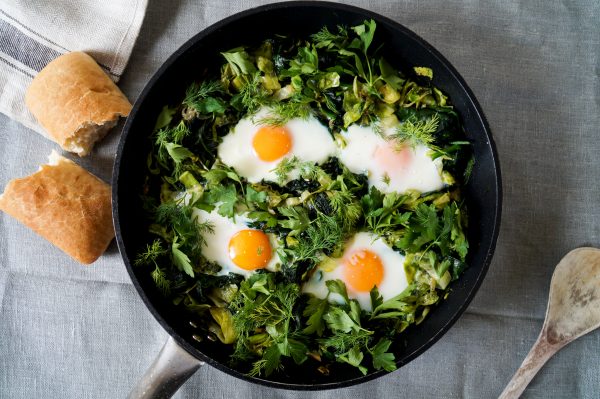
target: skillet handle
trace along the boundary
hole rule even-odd
[[[170,336],[155,360],[128,396],[129,399],[164,399],[171,398],[184,382],[196,372],[204,363],[191,355],[174,341]]]

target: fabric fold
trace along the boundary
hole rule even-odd
[[[100,2],[93,0],[47,0],[43,2],[21,2],[17,0],[5,0],[0,5],[0,112],[45,136],[45,132],[26,108],[24,100],[25,92],[34,76],[51,61],[61,55],[73,51],[82,51],[91,55],[115,83],[119,80],[126,66],[139,33],[147,7],[147,0],[109,0]]]

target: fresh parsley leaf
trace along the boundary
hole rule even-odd
[[[337,360],[341,362],[347,363],[359,369],[363,375],[367,375],[368,369],[360,364],[364,358],[364,354],[361,350],[359,345],[355,345],[351,350],[344,354],[337,356]]]
[[[227,178],[241,184],[241,179],[237,173],[230,167],[219,162],[218,161],[210,170],[202,172],[202,176],[207,180],[208,185],[213,186],[219,185],[223,180]]]
[[[326,285],[330,293],[334,293],[340,295],[348,305],[349,301],[350,302],[344,282],[338,279],[334,279],[336,280],[330,280],[326,281]]]
[[[288,342],[289,352],[289,356],[291,356],[296,364],[302,364],[307,359],[308,347],[303,343],[299,341],[293,339],[289,339]]]
[[[252,186],[247,186],[246,191],[246,202],[249,203],[264,204],[267,200],[267,193],[264,191],[258,191],[251,187]]]
[[[186,148],[178,144],[172,143],[165,143],[165,147],[168,153],[174,162],[178,164],[190,157],[194,157],[194,154]]]
[[[383,195],[377,188],[372,187],[368,194],[363,197],[361,201],[366,223],[373,232],[378,235],[383,235],[396,230],[406,225],[411,215],[411,212],[401,212],[401,208],[409,198],[407,195],[400,195],[394,192]]]
[[[435,239],[438,233],[439,229],[439,222],[436,209],[434,205],[429,205],[423,204],[419,204],[415,212],[415,217],[421,228],[422,236],[421,240],[425,242],[423,243],[429,242]]]
[[[358,367],[362,361],[364,357],[364,356],[358,345],[355,345],[348,353],[348,363],[356,367]]]
[[[383,304],[383,298],[379,292],[377,288],[377,286],[374,286],[370,292],[371,305],[371,309],[375,309],[379,307],[379,306]]]
[[[264,370],[265,376],[269,376],[274,372],[281,368],[281,353],[277,345],[269,346],[264,353],[263,357],[264,363],[261,365]],[[253,375],[260,375],[261,373],[259,372]]]
[[[387,300],[374,309],[371,315],[371,319],[379,319],[400,318],[406,320],[414,320],[416,312],[419,306],[431,305],[437,302],[439,299],[437,292],[428,284],[413,282],[401,293],[395,297]]]
[[[233,218],[235,215],[234,209],[237,202],[237,192],[235,187],[232,183],[225,186],[218,186],[205,193],[203,197],[209,204],[218,205],[218,213],[223,216]]]
[[[172,258],[175,265],[182,271],[189,275],[190,277],[194,277],[194,273],[192,265],[189,257],[183,252],[178,248],[182,245],[175,240],[172,244]]]
[[[290,61],[289,68],[280,75],[287,76],[308,75],[313,74],[318,71],[318,56],[316,48],[313,46],[305,46],[299,48],[296,57]]]
[[[404,79],[401,78],[398,73],[384,58],[380,58],[379,62],[379,66],[382,78],[386,83],[396,90],[400,90],[404,83]]]
[[[254,64],[251,60],[248,54],[244,49],[240,47],[231,50],[227,52],[223,52],[221,53],[228,62],[232,69],[236,75],[240,75],[245,74],[245,75],[254,74],[257,70]]]
[[[333,331],[341,331],[347,333],[354,329],[359,327],[351,317],[342,309],[338,307],[332,307],[324,314],[323,318],[327,324],[328,327]]]
[[[290,235],[297,235],[308,228],[310,221],[307,210],[300,206],[295,206],[293,207],[284,207],[278,208],[278,212],[283,216],[288,219],[280,220],[279,219],[278,224],[282,227],[291,230]]]
[[[171,122],[171,121],[177,110],[176,106],[172,108],[167,105],[165,105],[162,109],[157,119],[153,130],[156,131],[163,128],[168,126]]]
[[[365,72],[361,58],[359,54],[353,51],[348,50],[344,49],[340,49],[339,52],[340,55],[354,59],[354,65],[359,76],[363,77],[363,79],[367,80],[369,79],[365,73]]]
[[[359,36],[360,40],[360,49],[366,54],[373,40],[376,28],[376,21],[372,20],[366,21],[360,25],[353,27],[352,30]]]
[[[393,353],[387,352],[391,344],[391,341],[387,339],[382,339],[371,349],[371,353],[373,358],[373,367],[377,370],[383,369],[390,372],[396,370],[395,357]]]
[[[361,308],[357,300],[353,299],[349,301],[350,309],[349,314],[356,324],[360,326],[361,316]]]
[[[247,216],[253,221],[260,222],[265,222],[266,226],[270,228],[277,226],[279,221],[278,221],[277,217],[267,211],[250,211]]]
[[[311,297],[308,301],[308,305],[305,309],[303,313],[304,317],[309,316],[306,322],[306,326],[303,331],[304,334],[312,334],[316,333],[318,336],[322,336],[325,329],[325,325],[323,317],[328,308],[328,303],[327,299],[323,299],[315,297]]]

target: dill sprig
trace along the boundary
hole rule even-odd
[[[292,309],[295,301],[299,295],[299,288],[297,284],[286,284],[288,285],[278,287],[260,300],[246,301],[243,308],[237,313],[234,324],[239,331],[246,332],[250,332],[260,327],[270,325],[276,326],[283,322],[289,321],[292,316]]]
[[[368,187],[366,174],[353,174],[334,157],[321,165],[292,157],[283,159],[271,170],[276,179],[251,185],[232,168],[215,159],[217,146],[240,118],[253,117],[256,124],[281,126],[296,118],[318,117],[335,134],[354,124],[372,127],[375,134],[397,145],[426,145],[442,158],[447,172],[458,175],[462,172],[462,152],[457,151],[462,132],[454,111],[448,109],[447,98],[429,83],[424,86],[408,79],[380,56],[374,20],[352,27],[324,28],[306,40],[265,41],[259,48],[237,48],[222,54],[228,62],[221,67],[221,75],[190,85],[180,103],[166,105],[152,130],[153,150],[148,163],[150,174],[144,193],[152,198],[143,209],[153,217],[149,232],[159,237],[139,253],[134,264],[148,266],[146,271],[169,300],[195,314],[196,318],[225,344],[235,343],[232,360],[252,375],[268,376],[292,361],[301,365],[310,353],[322,370],[334,361],[350,364],[363,373],[373,370],[396,368],[391,343],[403,329],[423,318],[450,281],[458,278],[464,267],[469,245],[465,235],[466,212],[460,205],[460,193],[446,190],[423,194],[384,193]],[[343,303],[329,302],[328,298],[300,297],[299,288],[323,261],[342,256],[345,241],[355,232],[365,230],[382,237],[391,248],[405,253],[413,280],[427,289],[410,292],[410,296],[384,302],[376,288],[371,292],[373,313],[362,309],[356,299],[350,299],[343,282],[325,278],[329,292],[343,296]],[[243,214],[251,220],[248,226],[273,235],[282,268],[277,273],[264,270],[243,279],[241,275],[220,285],[209,282],[220,266],[207,260],[202,252],[213,226],[198,219],[191,205],[231,218]],[[401,119],[397,130],[388,137],[387,126],[396,118]],[[186,199],[192,191],[198,195],[191,201]],[[390,184],[390,176],[383,175],[382,182]],[[444,125],[443,138],[436,133]],[[224,312],[214,312],[216,303]]]
[[[155,239],[151,244],[147,245],[146,250],[138,254],[134,262],[134,266],[155,265],[155,269],[150,274],[159,290],[166,296],[168,296],[171,290],[171,282],[167,277],[162,269],[158,265],[157,259],[167,254],[169,252],[162,247],[161,239]]]
[[[326,48],[328,49],[345,47],[345,44],[349,39],[348,31],[345,27],[338,25],[338,33],[333,33],[325,26],[318,32],[310,36],[314,43],[317,48]]]
[[[170,133],[171,138],[171,142],[178,144],[181,144],[182,141],[191,134],[191,132],[188,126],[182,121],[179,124],[173,128]]]
[[[147,245],[146,250],[138,254],[134,261],[134,265],[137,266],[153,264],[156,264],[156,260],[167,252],[162,246],[161,240],[155,239],[152,243]]]
[[[437,130],[439,125],[440,120],[437,113],[424,120],[420,120],[416,121],[412,118],[407,119],[398,126],[394,134],[393,133],[389,138],[395,140],[399,145],[401,145],[407,142],[414,147],[419,144],[422,144],[428,146],[432,144],[435,139],[433,135]]]
[[[305,179],[317,181],[321,183],[330,179],[328,174],[318,165],[312,162],[307,161],[303,161],[298,163],[297,167],[299,171],[300,176]]]
[[[283,184],[287,180],[288,176],[296,167],[299,161],[299,159],[295,156],[288,158],[286,158],[279,162],[277,166],[272,170],[276,173],[278,183]]]
[[[338,332],[336,334],[324,339],[320,339],[319,341],[324,347],[332,349],[334,353],[338,354],[343,353],[348,351],[357,345],[364,347],[367,347],[369,341],[373,334],[373,332],[368,330],[360,329],[358,330],[354,330],[350,333]]]
[[[155,135],[155,143],[159,148],[159,150],[164,147],[168,143],[181,144],[183,140],[191,134],[190,130],[186,123],[182,120],[179,124],[171,128],[163,128],[158,131]]]
[[[337,217],[319,213],[317,217],[313,220],[305,231],[306,235],[300,237],[296,246],[291,249],[295,262],[307,261],[318,262],[324,252],[332,252],[337,246],[342,244],[346,232]]]
[[[200,83],[192,83],[186,91],[185,97],[182,104],[194,110],[197,114],[201,115],[214,112],[223,113],[225,110],[225,105],[221,99],[218,96],[224,93],[224,89],[222,83],[216,79],[212,81],[204,81]]]
[[[261,76],[260,72],[255,72],[252,76],[241,88],[239,94],[241,101],[247,112],[250,115],[254,114],[260,108],[271,103],[270,99],[271,93],[267,90],[266,90],[262,84]]]
[[[328,174],[319,166],[313,162],[306,161],[302,161],[295,156],[283,159],[273,170],[277,177],[277,181],[280,185],[284,183],[289,179],[289,174],[296,170],[303,179],[318,181],[327,181],[330,179]]]
[[[165,167],[169,164],[169,160],[173,160],[175,164],[175,172],[177,175],[181,167],[181,162],[177,162],[173,155],[178,152],[189,152],[188,150],[181,146],[182,141],[192,133],[186,123],[182,120],[176,126],[169,128],[168,127],[158,130],[155,135],[156,156],[159,163]]]
[[[151,273],[151,277],[152,277],[158,289],[166,296],[170,295],[171,287],[171,282],[166,276],[164,271],[157,265]]]
[[[281,126],[295,118],[306,119],[310,116],[311,110],[307,103],[302,101],[294,101],[293,99],[288,101],[277,102],[270,105],[269,110],[269,114],[256,121],[259,125]]]
[[[345,190],[346,191],[331,191],[329,198],[332,206],[340,221],[342,222],[344,229],[349,230],[357,223],[362,215],[362,208],[356,197],[349,191]]]
[[[234,312],[233,322],[238,338],[233,356],[235,359],[242,360],[251,358],[253,353],[259,352],[263,355],[253,363],[250,375],[269,375],[282,367],[281,356],[289,356],[294,349],[290,336],[297,327],[292,325],[294,317],[293,310],[296,302],[300,295],[300,290],[298,284],[280,284],[275,286],[272,275],[254,275],[251,279],[242,282],[238,295],[231,304],[231,308]]]
[[[214,233],[214,227],[211,223],[207,221],[200,223],[197,218],[193,214],[193,207],[184,204],[182,199],[160,204],[155,211],[155,217],[158,224],[172,226],[177,235],[182,238],[184,242],[194,250],[199,249],[204,243],[203,233]]]
[[[192,83],[186,91],[185,97],[182,104],[189,106],[193,106],[193,104],[199,100],[204,99],[214,94],[223,92],[223,88],[221,82],[216,80],[214,81],[204,81],[200,83]]]
[[[380,119],[377,117],[371,117],[370,119],[371,123],[370,124],[374,133],[378,136],[383,138],[385,137],[382,125]]]

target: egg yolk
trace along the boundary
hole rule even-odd
[[[387,172],[393,174],[402,174],[403,171],[409,168],[413,157],[413,153],[409,145],[403,144],[399,144],[394,141],[390,141],[386,145],[378,146],[374,153],[374,158],[379,165]]]
[[[279,159],[288,153],[292,146],[292,139],[291,135],[285,127],[279,126],[263,126],[255,133],[252,144],[255,152],[259,159],[267,162],[271,162]]]
[[[384,270],[383,265],[378,255],[366,249],[362,249],[354,252],[344,261],[344,273],[345,283],[349,285],[354,291],[361,292],[369,292],[375,286],[379,285],[383,278]]]
[[[268,236],[263,232],[259,230],[254,230],[249,229],[242,230],[233,235],[229,243],[229,257],[237,266],[245,270],[252,270],[264,268],[271,258],[271,247]]]

